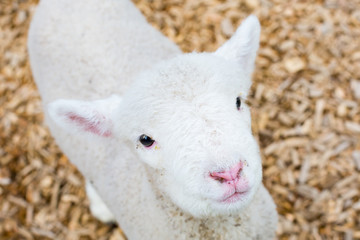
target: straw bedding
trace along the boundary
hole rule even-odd
[[[264,181],[276,202],[280,218],[277,234],[279,239],[360,239],[360,1],[328,0],[308,1],[254,0],[151,0],[134,0],[151,24],[177,43],[185,51],[212,51],[229,38],[242,20],[252,12],[258,16],[262,25],[261,44],[249,103],[252,107],[253,131],[261,146],[263,157]],[[40,99],[31,75],[26,47],[27,29],[37,1],[30,0],[0,0],[0,239],[100,239],[120,240],[126,238],[119,227],[104,225],[93,218],[89,212],[82,177],[57,147],[44,124]]]

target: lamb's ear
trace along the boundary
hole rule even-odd
[[[256,57],[256,53],[259,47],[260,33],[260,29],[261,29],[259,21],[257,17],[253,15],[248,16],[238,28],[233,36],[218,49],[215,54],[229,60],[232,60],[238,62],[244,70],[246,74],[250,75],[253,71]]]
[[[66,131],[73,134],[84,133],[88,133],[104,137],[109,137],[113,135],[114,109],[119,106],[121,99],[119,96],[114,95],[105,99],[93,101],[67,100],[62,99],[54,101],[48,105],[48,112],[51,119]]]

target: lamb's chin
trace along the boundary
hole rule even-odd
[[[222,198],[214,199],[207,199],[202,211],[198,211],[199,216],[203,217],[214,216],[222,216],[226,215],[239,214],[249,206],[253,199],[260,185],[261,181],[255,183],[245,191],[241,192],[236,192],[228,196]],[[197,209],[200,210],[201,208]]]
[[[226,199],[211,199],[197,198],[187,199],[179,202],[175,202],[180,208],[194,217],[199,218],[203,218],[220,216],[224,216],[234,214],[238,214],[249,205],[253,197],[254,193],[253,188],[248,191],[243,193],[237,194]]]

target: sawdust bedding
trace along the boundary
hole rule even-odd
[[[137,5],[153,25],[178,44],[185,51],[212,51],[229,38],[244,17],[252,13],[259,17],[262,25],[261,44],[249,103],[252,107],[254,133],[261,146],[263,157],[264,181],[275,200],[280,217],[277,234],[279,239],[360,239],[360,35],[360,1],[331,0],[313,1],[251,0],[226,1],[222,0],[134,0]],[[120,228],[103,224],[93,218],[89,212],[82,177],[57,147],[44,124],[40,99],[31,75],[26,47],[27,29],[36,4],[34,0],[11,1],[1,0],[0,5],[0,239],[102,239],[119,240],[125,238]]]

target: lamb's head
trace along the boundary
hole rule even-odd
[[[182,55],[158,64],[151,69],[140,74],[137,80],[123,98],[114,97],[91,103],[87,103],[76,101],[60,100],[50,105],[49,111],[54,120],[66,128],[75,128],[98,135],[122,140],[143,161],[156,176],[156,183],[161,192],[171,198],[177,206],[197,217],[233,213],[247,206],[252,199],[260,184],[262,175],[261,162],[258,146],[252,135],[250,112],[245,102],[251,83],[251,76],[259,42],[260,27],[256,17],[250,16],[239,28],[233,37],[214,53],[194,53]]]

